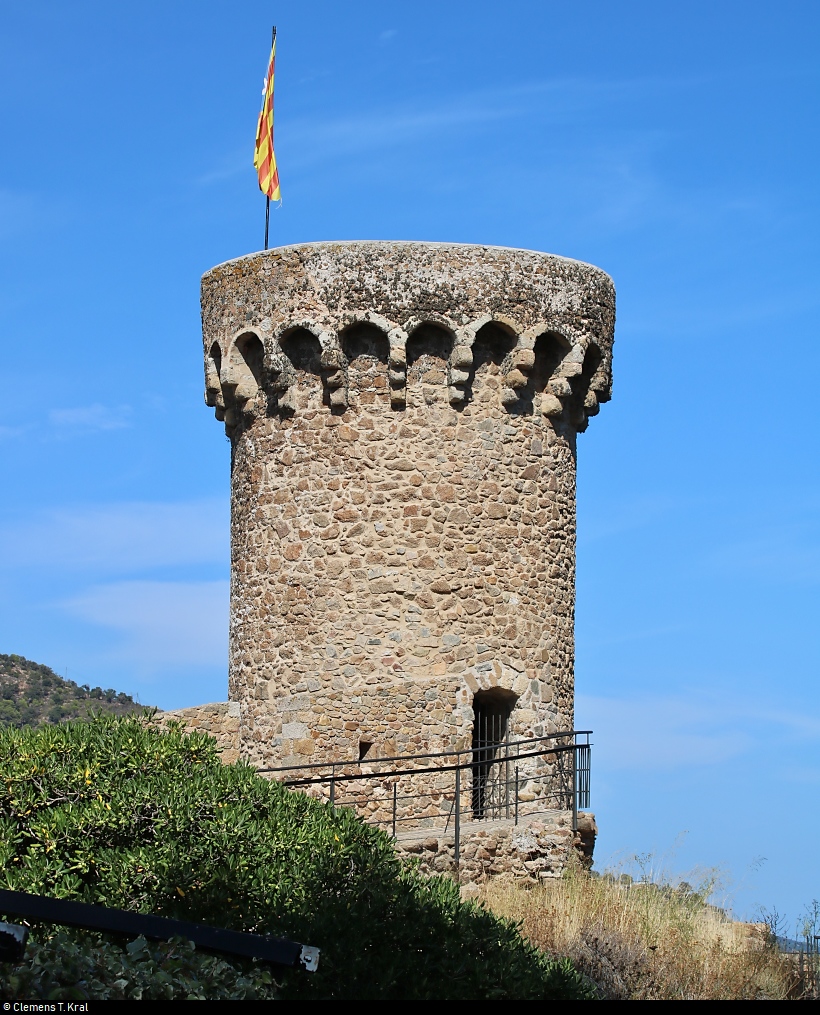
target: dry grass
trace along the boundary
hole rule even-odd
[[[795,964],[772,945],[765,925],[735,923],[704,901],[705,895],[684,886],[632,883],[592,875],[581,869],[570,870],[564,878],[530,887],[500,880],[485,884],[480,897],[493,912],[521,921],[523,933],[542,950],[571,957],[577,968],[595,982],[603,999],[692,999],[697,1000],[794,999],[798,996]]]

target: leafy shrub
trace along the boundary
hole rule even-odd
[[[257,967],[241,970],[218,957],[197,953],[192,942],[177,938],[169,942],[148,942],[142,937],[122,946],[94,933],[58,929],[40,933],[34,940],[30,939],[25,962],[0,978],[0,999],[45,998],[53,1001],[108,1000],[159,1000],[204,999],[225,1000],[276,999],[278,990],[270,970]]]
[[[522,939],[515,924],[459,899],[458,886],[446,878],[426,879],[396,859],[388,836],[360,822],[351,811],[333,808],[260,777],[246,765],[223,766],[211,739],[201,734],[185,735],[177,724],[162,734],[136,718],[98,717],[90,722],[0,731],[0,883],[3,887],[291,938],[323,949],[318,973],[276,970],[280,998],[582,998],[588,995],[570,963],[551,960]],[[109,983],[116,961],[102,955],[90,980]],[[193,966],[181,976],[177,997],[187,996],[182,980],[199,976]],[[57,947],[46,936],[39,948]]]

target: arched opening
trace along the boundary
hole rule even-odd
[[[321,372],[321,348],[318,338],[311,332],[304,328],[296,328],[286,333],[280,340],[280,346],[284,354],[289,360],[295,371],[303,373],[312,373],[318,376]]]
[[[407,360],[407,381],[408,403],[418,406],[447,403],[447,363],[453,347],[453,336],[443,328],[434,324],[426,323],[419,326],[408,339],[406,348]]]
[[[219,377],[221,370],[221,366],[222,356],[219,344],[216,341],[212,346],[209,352],[209,357],[215,368],[217,377]]]
[[[220,378],[222,355],[218,343],[213,343],[206,360],[206,392],[205,396],[206,404],[210,406],[218,406],[222,395]]]
[[[253,333],[247,333],[237,338],[236,347],[240,354],[245,366],[253,378],[257,388],[262,386],[263,372],[264,350],[261,340]]]
[[[493,763],[500,747],[508,738],[510,716],[518,697],[511,691],[496,687],[476,692],[473,699],[474,719],[472,745],[473,754],[472,771],[472,805],[473,817],[478,820],[493,816],[500,817],[509,799],[508,773],[504,764]]]
[[[348,362],[348,391],[351,404],[372,405],[383,401],[389,403],[389,391],[387,375],[387,366],[389,354],[389,343],[386,335],[380,328],[368,323],[353,324],[341,334],[341,345]]]
[[[546,389],[550,380],[571,348],[570,342],[557,332],[544,332],[536,338],[534,346],[534,364],[526,385],[520,392],[518,409],[512,411],[531,413],[538,407],[539,397]]]
[[[546,332],[536,339],[534,350],[535,361],[531,376],[534,392],[540,393],[544,391],[550,379],[566,355],[570,350],[571,346],[568,340],[558,333]]]
[[[584,421],[584,402],[592,380],[602,360],[602,355],[596,344],[590,344],[584,356],[581,373],[571,381],[573,391],[571,405],[571,416],[574,424],[578,425]]]
[[[257,394],[262,384],[264,351],[261,340],[253,333],[249,332],[239,336],[229,350],[229,369],[222,388],[231,388],[233,397],[241,403],[252,400]]]
[[[294,399],[293,409],[300,408],[317,408],[327,400],[322,381],[321,348],[318,338],[311,332],[304,328],[296,328],[285,333],[279,340],[280,348],[293,369],[293,381],[291,385],[289,397]]]
[[[489,401],[502,385],[502,365],[505,359],[512,351],[516,344],[517,338],[511,330],[496,322],[489,322],[477,331],[472,347],[473,359],[470,396],[480,402]]]

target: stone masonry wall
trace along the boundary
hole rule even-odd
[[[579,830],[573,834],[571,812],[554,811],[517,825],[509,820],[466,824],[461,828],[459,864],[456,868],[453,830],[431,834],[423,830],[402,834],[395,843],[398,855],[417,858],[422,874],[447,873],[456,875],[462,884],[462,894],[470,898],[469,886],[480,884],[490,878],[506,876],[523,881],[537,881],[561,876],[574,853],[580,864],[590,864],[597,830],[594,815],[579,814]]]
[[[281,765],[471,747],[474,694],[498,687],[514,705],[509,721],[513,736],[536,736],[572,728],[576,434],[609,396],[614,294],[609,277],[590,266],[535,252],[441,244],[310,244],[253,255],[216,267],[203,278],[203,327],[206,363],[206,395],[232,440],[232,561],[229,698],[240,706],[240,752],[255,764]]]
[[[417,859],[422,873],[448,873],[460,880],[464,897],[470,897],[473,889],[490,878],[509,876],[517,880],[535,881],[560,876],[574,852],[581,863],[591,864],[597,831],[594,815],[580,812],[577,833],[572,833],[572,813],[559,808],[523,815],[519,823],[509,820],[466,821],[461,824],[459,864],[455,863],[455,842],[452,815],[434,806],[425,808],[431,813],[416,815],[417,819],[406,830],[401,826],[395,845],[397,855]],[[237,703],[222,702],[156,713],[151,722],[161,728],[173,721],[183,722],[187,732],[205,732],[216,740],[221,760],[228,765],[240,758],[239,727],[239,709]],[[380,794],[377,778],[352,797],[342,789],[337,796],[338,805],[351,807],[364,819],[390,831],[390,792]],[[328,802],[328,786],[312,787],[312,795]],[[412,787],[402,784],[403,793]]]
[[[225,764],[231,764],[239,760],[240,754],[239,729],[239,704],[234,702],[219,702],[206,704],[182,709],[157,712],[150,721],[161,728],[173,721],[182,722],[186,732],[203,732],[216,739],[219,756]]]

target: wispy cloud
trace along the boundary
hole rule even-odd
[[[820,520],[800,525],[788,525],[780,518],[768,525],[768,534],[731,542],[715,550],[704,559],[705,568],[714,573],[781,583],[816,584],[820,579]]]
[[[295,168],[306,168],[314,164],[349,154],[413,144],[425,138],[431,139],[445,132],[449,134],[481,125],[484,129],[491,122],[521,117],[528,112],[527,96],[549,90],[549,85],[457,96],[448,101],[369,110],[358,115],[321,120],[297,120],[283,126],[283,143],[289,147]],[[552,116],[564,116],[564,109],[553,109]]]
[[[612,697],[592,697],[580,695],[577,700],[576,713],[581,728],[592,728],[595,732],[596,754],[604,756],[606,767],[611,769],[658,768],[672,769],[684,766],[709,766],[741,753],[752,745],[751,735],[728,724],[723,728],[715,728],[716,713],[693,700],[677,698],[653,698],[623,699]]]
[[[693,690],[689,695],[627,697],[578,695],[576,709],[578,728],[593,728],[597,755],[605,769],[669,770],[713,766],[757,749],[764,740],[771,751],[798,737],[802,740],[820,740],[820,719],[794,710],[771,708],[770,702],[712,695]]]
[[[6,568],[27,568],[46,567],[50,570],[96,570],[104,574],[124,574],[174,566],[203,564],[228,566],[228,499],[211,498],[177,503],[148,503],[130,502],[99,506],[78,507],[42,513],[32,519],[9,524],[0,529],[0,555]]]
[[[250,161],[248,157],[247,144],[237,146],[233,151],[223,153],[222,157],[218,161],[218,165],[214,165],[212,169],[194,178],[193,182],[197,185],[206,187],[232,179],[242,174],[252,174],[255,170],[249,169]]]
[[[395,29],[386,29],[379,34],[379,42],[383,45],[389,43],[398,35],[398,31]]]
[[[414,143],[427,136],[432,137],[442,132],[516,115],[515,109],[497,108],[481,108],[478,104],[457,101],[450,104],[429,106],[425,109],[388,109],[367,111],[358,116],[329,119],[283,120],[277,127],[280,139],[276,147],[288,150],[288,165],[291,172],[308,169],[354,153],[388,149]],[[225,181],[247,171],[247,151],[243,148],[224,156],[219,165],[197,177],[195,183],[206,186]]]
[[[131,418],[133,411],[130,406],[124,405],[109,407],[96,403],[88,406],[50,410],[49,420],[61,436],[71,436],[96,432],[117,430],[132,426]]]
[[[105,655],[112,661],[126,661],[135,668],[167,670],[174,666],[200,666],[227,665],[229,583],[225,581],[190,582],[127,581],[96,586],[62,604],[64,610],[83,621],[119,632],[121,638]]]
[[[444,134],[450,137],[476,129],[485,134],[488,124],[527,117],[541,127],[547,124],[575,123],[583,113],[635,98],[651,90],[688,88],[702,79],[638,79],[608,80],[579,77],[571,77],[542,81],[524,82],[513,87],[484,89],[449,96],[446,100],[415,97],[413,103],[369,108],[351,116],[290,118],[281,115],[277,125],[279,144],[287,151],[291,171],[306,168],[350,154],[418,144],[425,139],[430,142]],[[244,148],[225,156],[221,164],[197,179],[200,184],[215,183],[247,170],[247,153]],[[382,33],[381,42],[388,42],[399,33],[391,29]],[[608,153],[601,158],[608,162]]]

